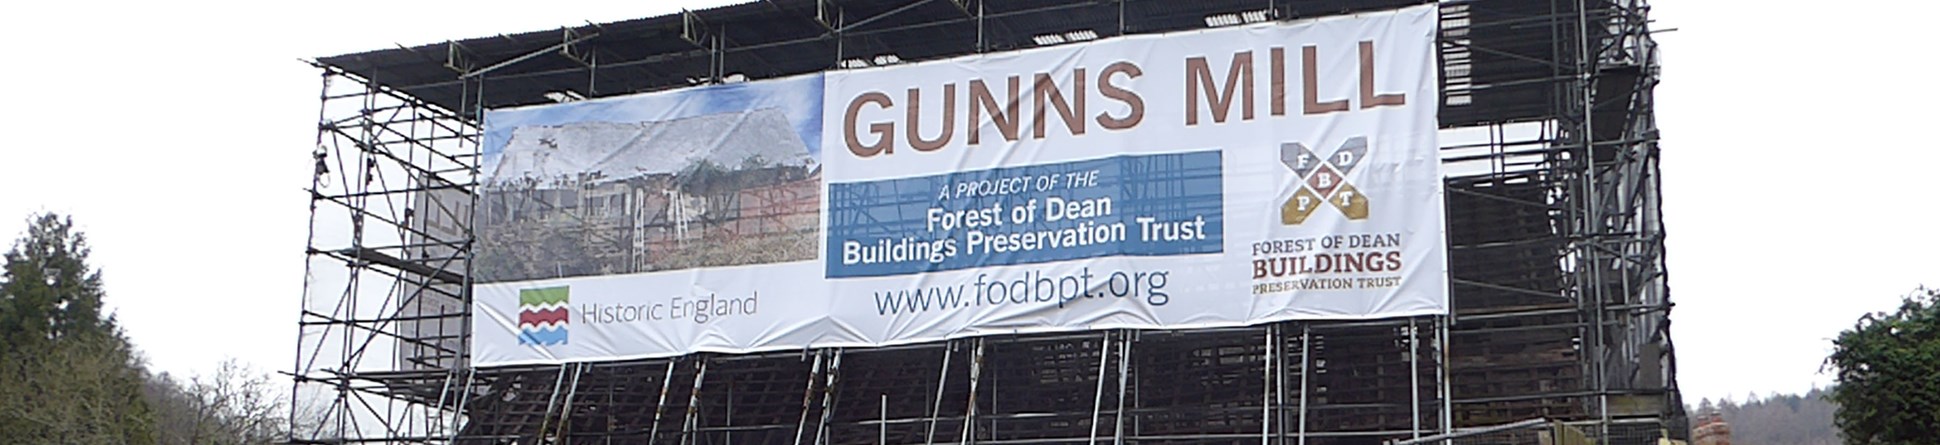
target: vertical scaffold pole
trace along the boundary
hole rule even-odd
[[[809,374],[805,383],[801,414],[794,442],[795,445],[800,445],[803,433],[806,429],[806,424],[813,406],[813,398],[815,383],[823,364],[824,352],[819,350],[814,352],[814,361]]]
[[[1113,445],[1122,445],[1123,441],[1125,410],[1125,402],[1127,391],[1130,355],[1133,330],[1121,330],[1121,339],[1119,343],[1119,387],[1117,405],[1115,412],[1113,441]]]
[[[720,25],[716,30],[713,36],[711,55],[711,63],[710,70],[713,83],[718,84],[724,83],[725,69],[725,59],[726,53],[724,47],[725,25]]]
[[[663,380],[663,385],[655,407],[655,411],[648,438],[649,445],[653,444],[657,439],[657,434],[665,409],[667,399],[671,390],[672,378],[676,364],[679,360],[677,359],[669,359]]]
[[[974,344],[973,355],[970,368],[968,401],[959,445],[968,445],[974,436],[976,407],[977,403],[977,388],[980,378],[981,368],[984,356],[985,341],[981,337],[973,340]]]
[[[456,405],[456,409],[453,411],[449,429],[448,442],[455,441],[460,430],[459,423],[464,411],[466,403],[471,397],[459,396]],[[471,383],[475,375],[476,370],[475,369],[467,369],[464,380],[461,383],[459,390],[463,394],[469,394]]]
[[[696,374],[690,395],[690,399],[687,407],[681,435],[681,445],[688,444],[688,440],[698,429],[697,413],[705,375],[707,368],[708,360],[704,357],[697,357]]]
[[[1097,375],[1097,381],[1094,400],[1094,408],[1091,419],[1087,444],[1093,444],[1097,443],[1099,422],[1102,412],[1103,392],[1105,385],[1105,375],[1111,343],[1110,331],[1105,331],[1101,343]]]
[[[1118,23],[1117,34],[1123,36],[1126,31],[1126,1],[1122,0],[1118,2]]]
[[[933,445],[935,432],[945,390],[951,357],[954,349],[954,342],[946,341],[944,348],[944,353],[940,370],[936,396],[933,402],[933,406],[925,439],[925,445]]]
[[[977,0],[977,16],[976,18],[977,32],[976,53],[984,53],[986,49],[984,16],[985,14],[985,8],[984,4],[986,0]]]
[[[310,190],[314,194],[321,190],[322,182],[327,176],[327,159],[329,151],[324,144],[324,138],[329,131],[322,124],[327,121],[332,80],[335,75],[331,69],[326,68],[322,74],[318,100],[318,129],[314,141],[312,156],[315,162]],[[290,438],[295,439],[299,430],[297,415],[304,379],[292,378],[286,429],[291,432]],[[314,248],[317,242],[318,198],[313,196],[309,204],[310,215],[305,247]],[[303,339],[305,327],[299,322],[297,335],[298,345],[291,369],[292,373],[300,375],[305,373],[304,361],[305,351]],[[305,283],[300,303],[299,320],[303,320],[303,313],[307,312],[313,294],[311,286]],[[316,264],[306,258],[304,277],[312,276]],[[312,429],[309,436],[315,439],[319,432]]]
[[[547,409],[545,415],[541,417],[542,421],[536,439],[543,441],[550,421],[556,405],[559,400],[560,390],[565,381],[567,369],[573,365],[562,365],[556,378],[552,388],[552,392],[547,401]]]
[[[1450,337],[1449,332],[1453,319],[1453,315],[1444,315],[1438,319],[1440,323],[1436,330],[1439,341],[1439,348],[1442,401],[1442,428],[1444,434],[1449,434],[1454,432],[1452,420],[1452,393],[1451,372],[1449,368],[1450,346]],[[1442,441],[1445,445],[1452,445],[1452,439]]]
[[[1596,389],[1600,432],[1599,440],[1609,441],[1609,426],[1611,419],[1608,407],[1608,346],[1604,322],[1606,316],[1604,292],[1598,249],[1602,241],[1602,214],[1598,195],[1595,147],[1594,105],[1595,79],[1598,61],[1591,51],[1590,34],[1589,1],[1577,0],[1576,4],[1579,35],[1577,61],[1580,102],[1582,113],[1582,125],[1578,131],[1584,147],[1584,214],[1582,225],[1585,232],[1578,236],[1588,239],[1586,246],[1579,249],[1587,266],[1590,281],[1588,294],[1592,301],[1592,344],[1586,350],[1590,352],[1595,369]]]
[[[1420,387],[1417,318],[1410,316],[1408,328],[1409,361],[1410,367],[1412,422],[1412,439],[1419,439],[1421,427],[1421,412]]]
[[[585,364],[574,364],[573,378],[567,389],[566,396],[563,402],[558,422],[554,426],[554,432],[555,440],[560,440],[568,427],[567,423],[571,418],[571,412],[580,380],[583,375]],[[543,436],[545,430],[542,427],[541,432]]]
[[[1310,339],[1310,325],[1302,322],[1301,345],[1301,356],[1302,364],[1300,370],[1300,383],[1301,387],[1298,411],[1299,423],[1297,437],[1297,444],[1305,445],[1306,441],[1308,397],[1311,388],[1309,378],[1311,362]]]
[[[1278,339],[1274,344],[1273,352],[1275,359],[1280,365],[1274,375],[1274,400],[1278,408],[1274,410],[1272,418],[1279,425],[1273,434],[1276,442],[1282,444],[1286,443],[1289,420],[1285,407],[1289,405],[1287,399],[1286,381],[1288,372],[1287,365],[1289,359],[1286,344],[1286,339],[1288,323],[1278,323]]]
[[[1262,351],[1264,364],[1263,368],[1262,411],[1262,421],[1260,435],[1260,444],[1268,445],[1271,435],[1273,400],[1273,379],[1275,371],[1273,347],[1278,325],[1268,324],[1265,330],[1265,341]]]
[[[446,401],[452,399],[448,397],[452,389],[453,381],[459,373],[457,370],[450,370],[445,373],[445,378],[439,391],[439,397],[433,408],[440,410],[445,409]],[[444,422],[441,413],[434,414],[427,410],[426,429],[428,433],[434,431],[440,431],[444,426]]]
[[[822,445],[825,433],[832,418],[833,398],[836,394],[835,389],[839,375],[839,367],[843,354],[841,349],[837,349],[832,352],[832,359],[825,375],[826,380],[823,389],[821,418],[818,423],[817,432],[814,445]]]
[[[842,68],[842,38],[842,29],[846,29],[846,25],[842,22],[849,15],[842,12],[842,8],[836,8],[836,27],[829,32],[836,34],[836,68]],[[815,8],[821,8],[822,0],[817,0]]]

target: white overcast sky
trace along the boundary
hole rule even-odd
[[[726,0],[604,2],[506,1],[435,2],[346,0],[322,2],[23,2],[0,7],[0,101],[0,238],[16,238],[30,213],[50,211],[72,215],[94,244],[93,264],[103,270],[111,307],[155,368],[179,374],[205,372],[228,356],[267,370],[290,370],[303,269],[310,153],[315,136],[319,75],[299,59],[654,15],[734,3]],[[1940,3],[1869,0],[1825,3],[1658,0],[1652,13],[1664,49],[1663,83],[1657,91],[1679,377],[1689,400],[1802,391],[1831,382],[1819,369],[1833,337],[1863,313],[1889,309],[1916,285],[1940,285],[1940,141],[1940,89],[1935,86],[1933,17],[1940,17]]]

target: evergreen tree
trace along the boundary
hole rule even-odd
[[[1838,405],[1834,420],[1849,445],[1898,445],[1931,444],[1940,436],[1940,290],[1922,290],[1906,297],[1896,312],[1865,315],[1852,329],[1841,332],[1834,342],[1834,350],[1826,364],[1834,370],[1839,384],[1831,390],[1830,399]]]
[[[116,331],[113,320],[100,317],[102,293],[100,275],[85,263],[89,250],[84,236],[74,232],[71,219],[45,214],[34,218],[26,236],[17,240],[5,256],[5,271],[0,277],[0,332],[6,336],[5,348],[28,348],[45,347],[55,340],[72,336],[110,334]]]
[[[32,218],[27,234],[16,241],[4,257],[4,270],[0,270],[0,432],[0,444],[153,444],[152,416],[142,396],[144,372],[112,317],[102,315],[102,283],[100,274],[87,263],[89,249],[84,235],[74,230],[72,219],[46,213]]]

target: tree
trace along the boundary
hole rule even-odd
[[[284,414],[286,398],[279,392],[269,375],[257,372],[231,358],[221,363],[213,375],[192,377],[185,382],[180,382],[164,373],[149,380],[147,396],[151,404],[157,408],[157,444],[162,445],[189,444],[214,445],[249,445],[274,443],[287,437],[286,427],[288,419]]]
[[[1940,435],[1940,290],[1922,288],[1907,296],[1896,312],[1869,314],[1861,317],[1852,329],[1841,332],[1834,342],[1834,350],[1825,364],[1834,371],[1839,385],[1831,390],[1830,398],[1838,407],[1834,419],[1848,445],[1878,445],[1929,444]]]
[[[1835,407],[1825,396],[1827,390],[1813,389],[1805,394],[1771,394],[1765,397],[1750,396],[1741,403],[1729,400],[1716,404],[1705,398],[1698,407],[1690,409],[1699,419],[1706,413],[1716,413],[1726,427],[1709,429],[1713,431],[1728,431],[1731,443],[1766,445],[1834,445],[1841,442],[1833,420]]]
[[[88,244],[69,218],[46,214],[31,218],[27,234],[16,241],[4,257],[4,270],[0,270],[0,432],[0,443],[129,444],[153,444],[152,416],[142,397],[144,370],[111,316],[103,316],[101,274],[87,264]]]
[[[61,339],[78,336],[118,334],[114,320],[100,316],[102,294],[101,277],[85,263],[90,250],[84,236],[74,231],[71,219],[49,214],[33,217],[26,236],[17,240],[5,257],[4,274],[0,274],[0,335],[6,340],[0,343],[0,354],[16,349],[45,347]]]

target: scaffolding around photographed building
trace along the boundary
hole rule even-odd
[[[661,359],[479,368],[468,362],[471,287],[477,265],[474,207],[497,205],[481,192],[481,113],[493,109],[1016,50],[1099,39],[1382,10],[1423,3],[1415,0],[767,0],[679,14],[324,57],[312,61],[322,75],[309,239],[291,406],[292,443],[578,444],[1203,443],[1368,444],[1439,437],[1504,437],[1495,443],[1649,444],[1689,439],[1670,330],[1653,92],[1660,75],[1644,0],[1456,0],[1439,2],[1440,105],[1453,315],[1382,320],[1290,322],[1222,329],[1101,331],[981,337],[879,348],[835,348],[748,354],[701,353]],[[546,200],[556,214],[610,222],[616,235],[662,226],[673,232],[633,233],[611,242],[613,264],[651,271],[645,252],[670,250],[683,231],[731,230],[692,216],[685,197],[614,186]],[[749,195],[750,204],[781,199]]]

